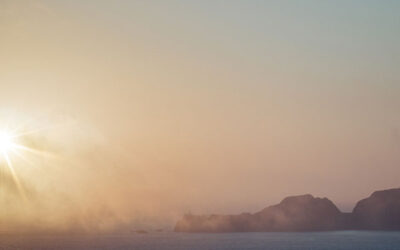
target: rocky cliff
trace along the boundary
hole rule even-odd
[[[245,213],[237,215],[186,215],[176,223],[175,231],[180,232],[253,232],[262,231],[266,232],[293,231],[321,231],[353,229],[364,230],[400,230],[400,189],[392,189],[374,192],[370,197],[358,202],[352,213],[343,213],[335,206],[333,202],[326,198],[318,198],[308,194],[307,195],[293,196],[285,198],[279,204],[268,207],[254,214]]]
[[[375,230],[400,230],[400,189],[389,189],[391,190],[376,191],[369,197],[358,202],[355,207],[352,213],[355,221],[355,226],[360,229]]]

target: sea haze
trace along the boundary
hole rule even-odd
[[[110,249],[121,250],[125,249],[156,250],[203,250],[208,249],[219,250],[289,250],[293,249],[298,250],[311,250],[315,249],[322,250],[398,250],[400,245],[400,232],[351,231],[338,231],[334,232],[281,233],[236,233],[204,234],[174,233],[170,232],[141,234],[88,236],[79,235],[73,236],[16,236],[4,235],[0,236],[0,250],[19,249],[19,250],[32,249],[40,249],[44,250],[57,249],[61,250],[72,249],[83,249],[87,250],[96,249]]]

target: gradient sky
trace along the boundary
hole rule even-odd
[[[52,140],[65,147],[69,161],[60,163],[65,169],[61,179],[74,185],[88,183],[93,192],[73,197],[80,205],[99,188],[106,190],[98,199],[108,206],[111,199],[116,213],[124,214],[124,219],[180,216],[183,212],[206,213],[226,213],[253,212],[280,201],[284,196],[308,193],[332,199],[343,210],[350,211],[356,201],[367,196],[374,190],[400,186],[400,1],[115,1],[14,1],[0,0],[0,104],[3,120],[10,116],[15,120],[31,117],[43,123],[59,123],[66,120],[75,124],[73,131],[51,132]],[[71,198],[82,192],[60,187]],[[34,188],[38,181],[31,176],[25,179]],[[69,166],[70,162],[85,162],[79,169]],[[57,178],[35,177],[52,184]],[[83,160],[81,151],[90,152],[90,160]],[[39,192],[51,192],[43,187]]]

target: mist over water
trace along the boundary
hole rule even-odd
[[[63,116],[53,120],[46,120],[44,129],[39,129],[43,124],[29,124],[30,128],[23,128],[17,132],[24,135],[17,138],[22,145],[28,146],[36,152],[20,152],[10,155],[15,176],[3,159],[1,163],[1,181],[0,200],[2,204],[0,216],[0,232],[7,233],[77,233],[130,232],[137,229],[145,229],[169,227],[175,218],[172,213],[164,212],[160,208],[169,206],[158,201],[156,195],[146,190],[146,180],[138,174],[135,167],[131,167],[123,153],[110,148],[110,146],[101,134],[95,133],[96,129],[74,119],[68,116]],[[7,120],[11,127],[12,122]],[[18,122],[23,122],[26,117]]]

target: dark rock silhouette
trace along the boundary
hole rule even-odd
[[[257,231],[295,231],[326,230],[332,230],[342,226],[340,225],[342,214],[339,210],[331,201],[326,198],[315,198],[310,195],[304,195],[300,196],[287,197],[277,205],[268,207],[253,215],[258,223],[256,226]]]
[[[359,201],[354,209],[353,213],[343,213],[335,206],[333,202],[326,198],[316,198],[309,194],[305,195],[287,197],[278,204],[266,208],[254,214],[246,213],[238,215],[185,215],[182,219],[178,221],[175,227],[175,231],[180,232],[251,232],[308,231],[319,231],[342,230],[356,229],[361,230],[400,230],[400,189],[387,190],[374,192],[369,198]]]
[[[400,189],[389,189],[391,190],[378,191],[374,192],[371,196],[358,202],[353,210],[353,214],[356,225],[359,229],[376,230],[400,230]]]

